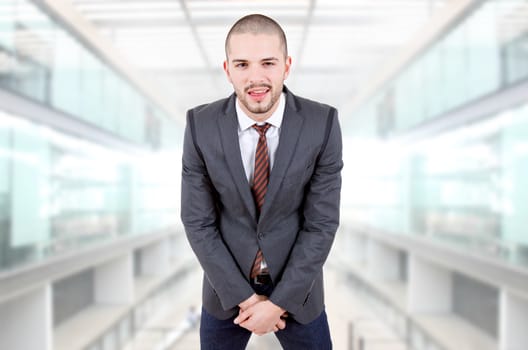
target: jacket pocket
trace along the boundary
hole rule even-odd
[[[311,295],[311,293],[308,293],[302,305],[303,306],[305,306],[309,299]]]

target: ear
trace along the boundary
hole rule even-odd
[[[230,75],[228,62],[226,59],[223,63],[223,68],[229,82],[232,83]]]
[[[286,80],[289,75],[292,62],[291,56],[287,56],[286,60],[285,61],[285,67],[284,80]]]

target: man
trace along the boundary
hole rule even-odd
[[[190,243],[204,271],[200,336],[202,350],[215,349],[237,350],[245,348],[252,333],[260,335],[273,331],[284,349],[305,350],[324,350],[332,347],[324,305],[322,268],[329,252],[338,226],[342,160],[341,134],[336,110],[332,107],[295,96],[283,84],[290,71],[291,64],[284,32],[273,19],[260,15],[250,15],[240,19],[233,26],[226,37],[224,70],[235,91],[231,97],[192,109],[188,112],[184,143],[182,177],[182,220]]]

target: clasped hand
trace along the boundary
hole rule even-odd
[[[263,335],[270,332],[274,332],[286,328],[286,322],[282,317],[287,316],[285,310],[269,301],[268,298],[262,295],[253,294],[250,298],[239,304],[240,310],[239,315],[235,318],[234,323],[239,325],[258,335]]]

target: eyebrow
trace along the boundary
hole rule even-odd
[[[279,59],[275,57],[267,57],[269,58],[265,58],[260,61],[278,61]]]
[[[268,57],[260,60],[260,62],[269,61],[279,61],[279,59],[275,57]],[[250,61],[246,59],[233,59],[232,62],[235,63],[244,63]]]

